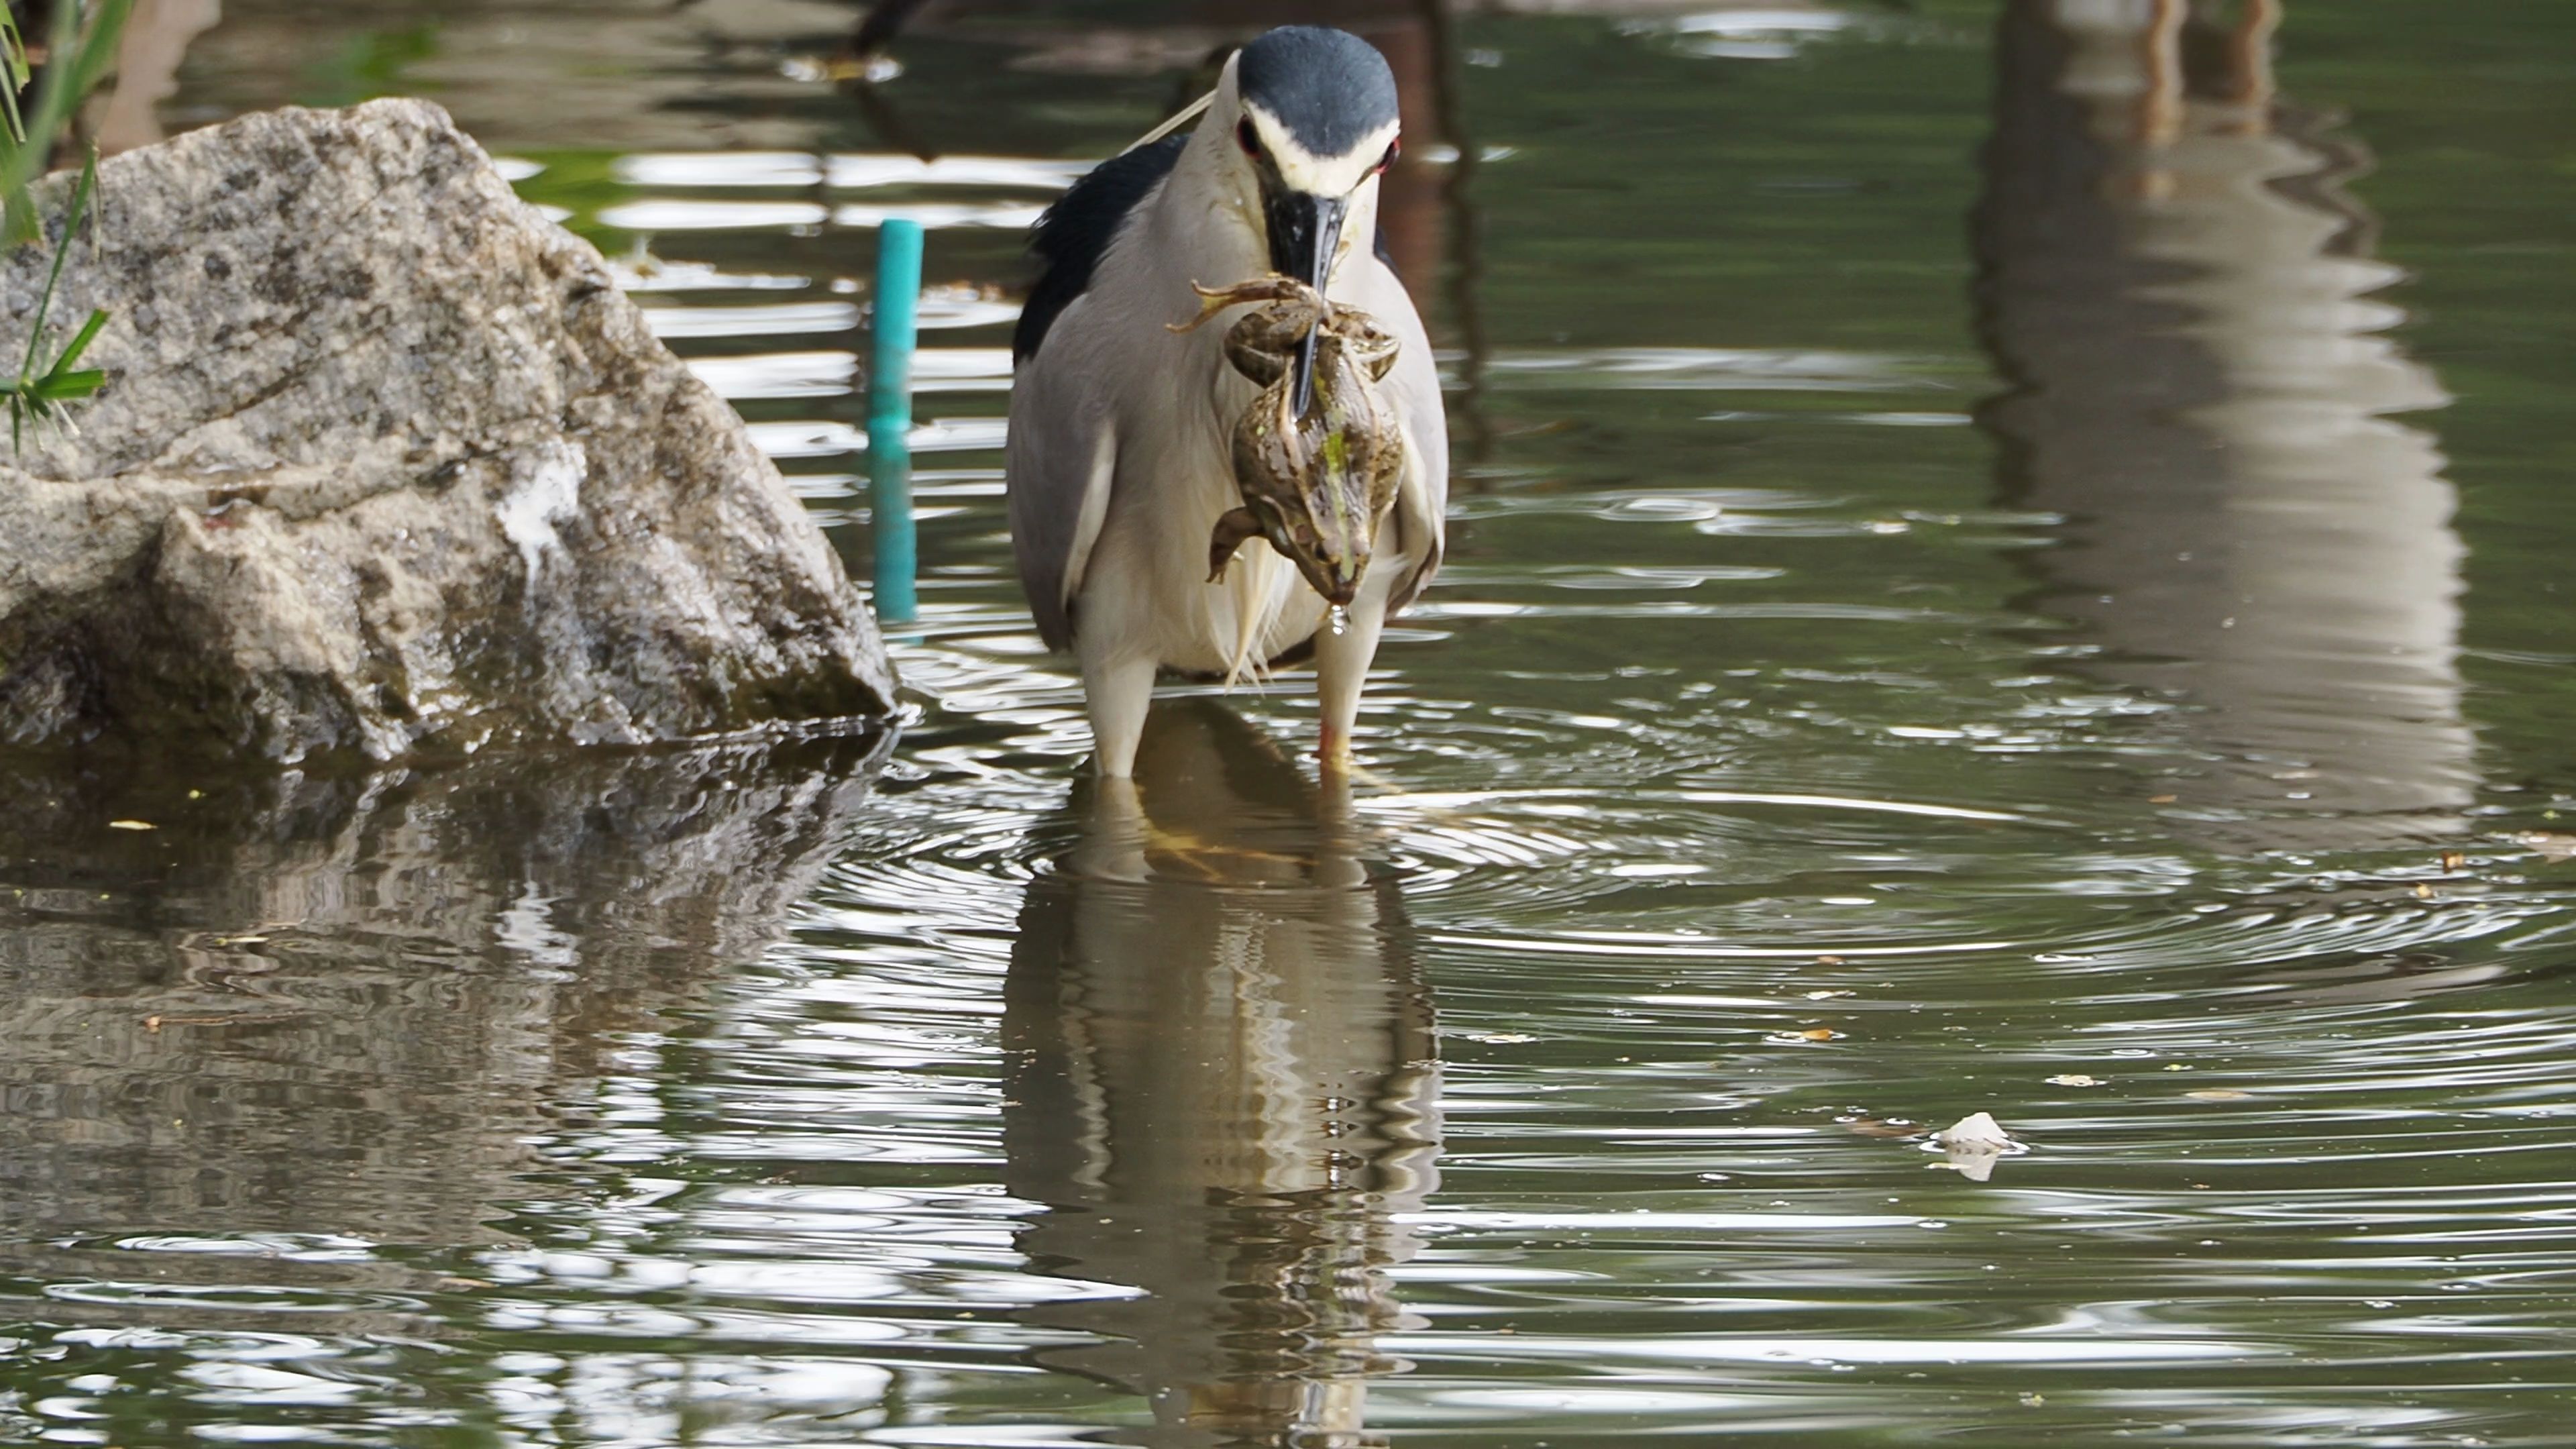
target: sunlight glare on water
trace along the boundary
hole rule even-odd
[[[2565,1445],[2576,1416],[2576,765],[2561,407],[2576,328],[2567,222],[2576,11],[2492,8],[2426,29],[2393,0],[2282,7],[2277,74],[2223,6],[2190,22],[2182,88],[2159,92],[2131,7],[2069,4],[1476,6],[1449,31],[1380,7],[1412,129],[1384,222],[1441,350],[1457,461],[1447,567],[1380,654],[1348,786],[1318,782],[1311,678],[1166,691],[1132,788],[1089,780],[1078,684],[1036,641],[1009,558],[999,456],[1023,229],[1058,187],[1153,124],[1212,38],[1177,5],[1106,3],[1061,26],[926,15],[875,115],[813,74],[851,12],[830,4],[321,19],[282,0],[234,0],[183,69],[174,118],[385,89],[432,94],[612,259],[664,339],[738,408],[858,573],[868,557],[863,374],[874,224],[900,214],[931,228],[914,444],[922,610],[895,646],[912,710],[900,741],[794,742],[340,780],[17,780],[0,849],[0,1440],[78,1445],[1580,1445]],[[1930,1135],[1989,1111],[2019,1150],[1964,1160]]]

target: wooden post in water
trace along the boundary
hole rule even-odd
[[[915,524],[911,498],[908,436],[911,428],[910,377],[916,342],[916,307],[922,277],[923,229],[916,221],[892,218],[881,225],[874,308],[868,431],[868,466],[875,580],[874,605],[880,622],[910,622],[917,616]]]

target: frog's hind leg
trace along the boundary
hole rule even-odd
[[[1261,535],[1259,520],[1249,508],[1237,507],[1220,517],[1211,536],[1209,584],[1224,583],[1229,565],[1244,542]]]

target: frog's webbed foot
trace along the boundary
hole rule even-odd
[[[1201,298],[1199,314],[1187,322],[1166,324],[1168,330],[1177,333],[1189,333],[1203,325],[1217,314],[1240,301],[1251,299],[1233,295],[1242,288],[1252,284],[1240,284],[1237,288],[1211,289],[1193,281],[1192,288]]]
[[[1247,280],[1224,288],[1210,288],[1194,281],[1191,288],[1202,299],[1199,314],[1188,322],[1167,324],[1168,331],[1189,332],[1203,325],[1218,313],[1239,304],[1258,302],[1285,302],[1322,317],[1329,309],[1329,304],[1309,285],[1295,278],[1275,274]],[[1310,317],[1301,327],[1313,325]]]
[[[1257,516],[1248,508],[1238,507],[1221,516],[1216,525],[1211,538],[1209,583],[1223,582],[1230,561],[1243,543],[1262,534]]]

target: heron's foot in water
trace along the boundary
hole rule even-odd
[[[1221,516],[1216,525],[1211,538],[1209,584],[1221,583],[1224,579],[1230,562],[1243,543],[1263,533],[1259,521],[1249,508],[1238,507]]]
[[[1357,785],[1386,789],[1395,788],[1395,782],[1352,760],[1349,734],[1327,723],[1323,728],[1317,755],[1324,784],[1329,788],[1346,792],[1349,786]]]

